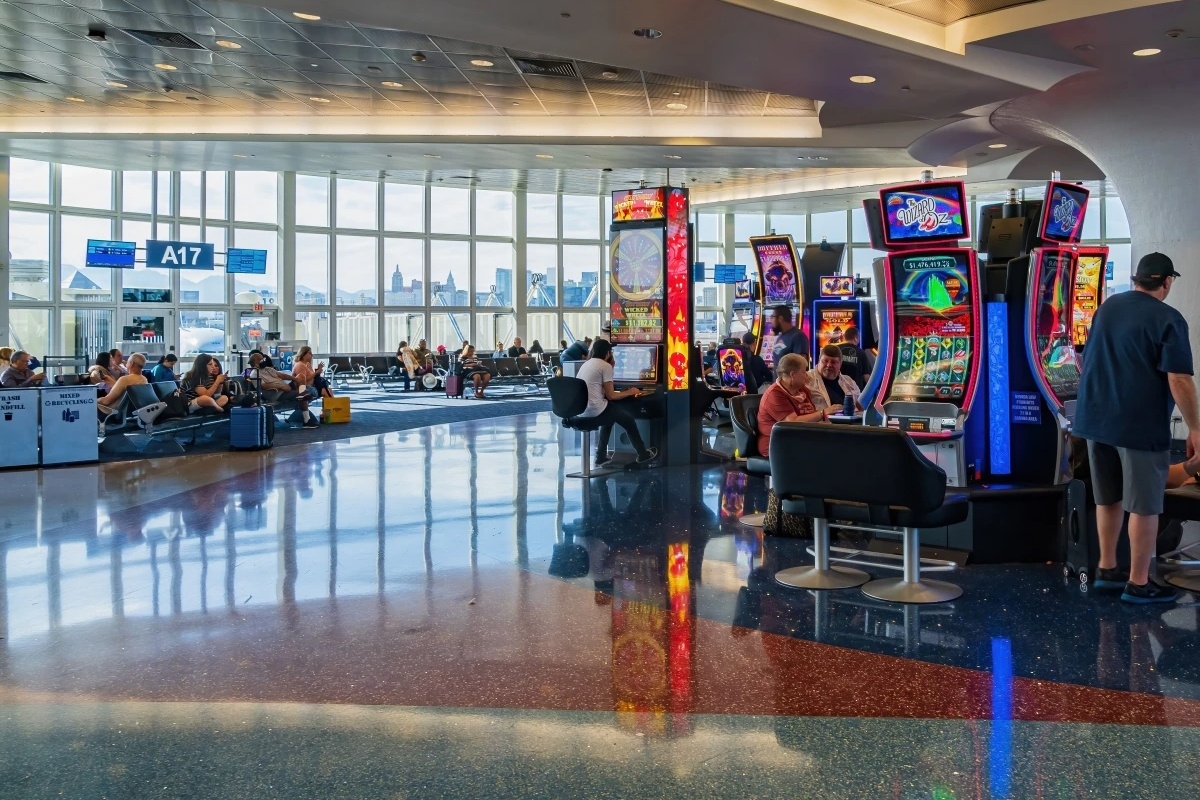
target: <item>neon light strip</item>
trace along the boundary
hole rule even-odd
[[[987,305],[988,353],[988,420],[990,472],[994,475],[1011,475],[1011,431],[1010,426],[1007,303],[994,302]]]

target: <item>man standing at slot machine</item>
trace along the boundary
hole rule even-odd
[[[772,363],[778,365],[786,354],[794,354],[802,356],[808,362],[810,355],[810,343],[808,338],[801,329],[794,324],[792,308],[786,305],[779,305],[774,308],[772,314],[772,325],[776,338],[772,352]]]
[[[1149,568],[1156,549],[1159,516],[1162,512],[1170,462],[1172,407],[1177,404],[1189,430],[1187,440],[1188,467],[1193,472],[1200,463],[1200,408],[1193,379],[1193,361],[1187,322],[1179,311],[1164,302],[1178,276],[1170,257],[1156,252],[1142,258],[1133,277],[1134,290],[1111,297],[1097,310],[1085,355],[1079,388],[1074,434],[1087,440],[1101,553],[1095,583],[1096,588],[1123,588],[1122,601],[1141,604],[1174,602],[1179,594],[1150,580]],[[1129,514],[1130,574],[1123,576],[1117,568],[1116,547],[1125,512]]]

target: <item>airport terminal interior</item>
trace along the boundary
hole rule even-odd
[[[975,798],[1194,798],[1200,795],[1200,496],[1184,404],[1170,416],[1170,466],[1148,574],[1166,602],[1143,602],[1124,527],[1115,570],[1101,567],[1094,461],[1074,427],[1095,321],[1107,302],[1136,295],[1161,252],[1178,272],[1167,298],[1200,346],[1200,158],[1200,0],[448,0],[435,3],[307,0],[2,0],[0,7],[0,340],[0,798],[22,798]],[[813,404],[771,417],[781,395]]]

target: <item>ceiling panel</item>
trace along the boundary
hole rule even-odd
[[[1007,8],[1030,4],[1041,0],[867,0],[876,5],[888,7],[934,23],[948,25],[966,18]]]

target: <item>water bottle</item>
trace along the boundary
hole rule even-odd
[[[844,399],[843,403],[842,414],[847,417],[851,417],[855,416],[855,401],[852,395],[847,394]]]

